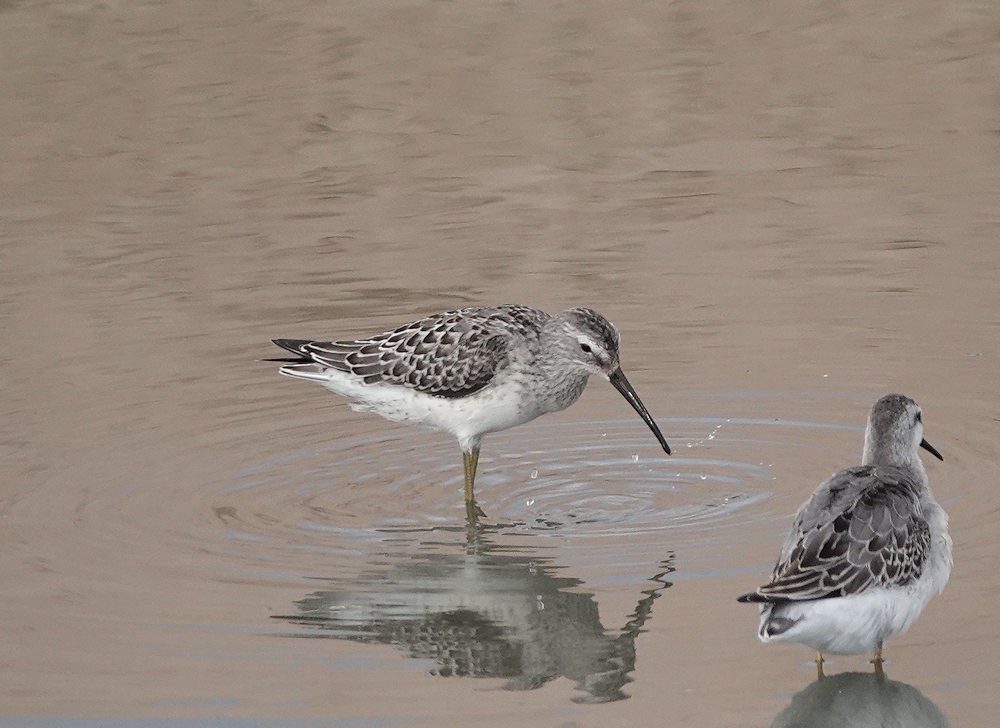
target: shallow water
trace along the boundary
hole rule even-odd
[[[213,4],[169,1],[0,3],[0,71],[3,165],[0,181],[0,378],[3,388],[0,452],[0,726],[234,726],[701,725],[873,724],[872,715],[910,725],[991,725],[998,707],[1000,617],[995,613],[1000,354],[1000,140],[996,128],[1000,14],[990,3],[892,3],[863,8],[799,2],[757,7],[686,2],[589,4]],[[320,388],[278,377],[270,337],[370,334],[438,309],[506,300],[555,310],[589,304],[622,329],[624,369],[675,451],[669,459],[611,386],[596,380],[573,408],[486,439],[477,489],[489,528],[465,528],[460,453],[451,438],[356,413]],[[893,389],[916,397],[944,462],[926,461],[935,492],[951,515],[956,561],[950,584],[910,631],[887,645],[889,682],[872,681],[864,656],[829,659],[836,682],[816,683],[808,649],[757,643],[755,610],[734,600],[765,578],[796,507],[826,474],[857,461],[865,415],[875,397]]]

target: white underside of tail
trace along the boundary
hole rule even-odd
[[[905,632],[919,616],[931,598],[943,589],[949,577],[952,564],[951,539],[947,532],[947,515],[936,505],[936,510],[929,520],[933,536],[933,546],[920,579],[905,587],[874,587],[856,595],[807,601],[762,605],[759,632],[760,639],[765,642],[776,641],[801,643],[821,652],[835,654],[857,654],[873,651],[878,643]],[[795,624],[775,635],[767,635],[767,626],[770,619],[791,619]]]

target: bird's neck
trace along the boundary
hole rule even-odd
[[[926,482],[927,478],[925,470],[919,456],[915,455],[909,458],[894,457],[889,453],[876,449],[865,447],[862,458],[862,465],[880,467],[891,467],[905,472],[916,482]]]
[[[547,355],[543,350],[538,355],[534,365],[537,372],[540,376],[533,378],[532,386],[540,388],[544,394],[551,407],[548,411],[554,411],[564,409],[577,400],[582,393],[588,381],[589,373],[585,371],[566,370],[565,359],[551,353]]]

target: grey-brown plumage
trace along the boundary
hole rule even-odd
[[[798,512],[769,581],[752,592],[739,596],[738,601],[761,603],[759,635],[764,642],[773,640],[799,642],[822,652],[851,654],[875,649],[877,666],[881,665],[881,642],[908,629],[930,599],[944,587],[951,570],[951,541],[947,528],[947,516],[934,499],[917,450],[922,447],[941,460],[941,454],[923,438],[922,412],[911,398],[893,393],[876,401],[869,415],[861,466],[840,470],[821,484]]]
[[[372,411],[395,421],[419,423],[450,432],[458,439],[464,455],[466,503],[470,514],[475,513],[473,487],[482,436],[570,406],[581,394],[590,375],[600,374],[614,385],[646,423],[666,453],[670,453],[669,446],[619,366],[619,335],[615,326],[593,309],[575,308],[553,315],[524,306],[501,305],[442,312],[365,339],[333,341],[275,338],[274,343],[302,357],[279,370],[284,375],[316,381],[352,400],[354,409]]]
[[[921,513],[918,487],[902,470],[889,466],[861,466],[840,471],[827,480],[798,513],[770,581],[754,592],[741,596],[740,602],[776,602],[837,597],[860,593],[872,586],[904,586],[920,577],[930,544],[929,526]]]
[[[473,394],[489,384],[500,370],[508,365],[512,336],[519,336],[522,343],[536,347],[541,326],[552,317],[544,312],[522,306],[501,305],[491,308],[468,308],[436,314],[366,339],[324,342],[304,340],[275,339],[274,343],[300,355],[313,364],[356,376],[366,384],[390,384],[441,397],[461,397]]]

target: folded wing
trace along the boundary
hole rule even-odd
[[[922,514],[916,487],[902,470],[880,466],[864,466],[837,472],[801,509],[769,582],[753,592],[738,599],[747,602],[783,602],[845,596],[859,593],[873,586],[897,586],[909,584],[920,576],[930,545],[929,527]]]
[[[365,340],[324,342],[304,340],[278,339],[273,342],[314,364],[354,375],[368,384],[384,383],[404,386],[429,394],[445,397],[467,396],[485,387],[509,361],[510,333],[512,326],[537,328],[546,314],[523,307],[497,306],[488,317],[468,317],[468,309],[446,312],[407,324]]]

